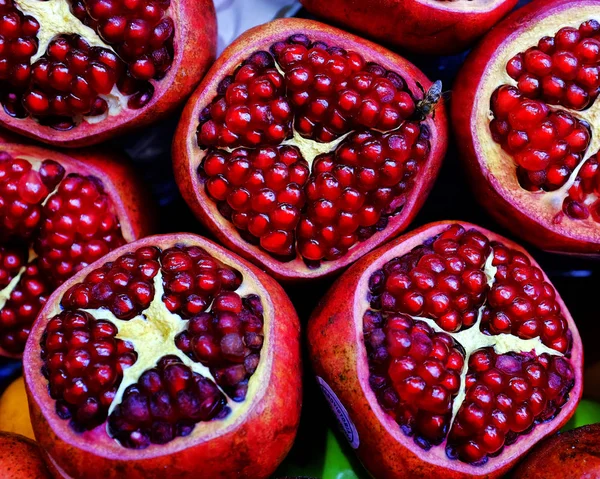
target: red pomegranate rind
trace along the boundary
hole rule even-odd
[[[598,446],[600,437],[600,425],[592,424],[562,433],[557,434],[536,446],[522,463],[516,469],[513,474],[514,479],[551,479],[556,478],[575,479],[598,476],[600,472],[600,466]]]
[[[506,473],[533,444],[559,429],[574,412],[582,392],[582,344],[576,328],[564,304],[539,267],[523,249],[510,241],[475,225],[442,222],[424,226],[365,257],[339,279],[327,295],[336,301],[323,301],[311,318],[308,332],[311,358],[317,375],[326,382],[347,410],[357,432],[354,441],[359,456],[369,471],[377,477],[499,477]],[[486,253],[481,267],[486,273],[486,283],[478,321],[469,327],[462,323],[445,332],[441,307],[434,311],[431,290],[451,297],[450,305],[455,308],[457,295],[444,290],[451,286],[465,291],[475,268],[469,262],[478,248]],[[427,289],[421,310],[413,316],[405,314],[403,297],[410,299],[423,292],[419,287]],[[510,334],[499,335],[493,328],[490,318],[503,317],[510,320]],[[450,267],[457,270],[462,261],[462,272],[454,282],[447,279]],[[491,302],[493,296],[509,299],[510,307]],[[535,309],[521,307],[527,300],[536,305]],[[555,335],[548,336],[546,324],[550,326]],[[530,324],[532,319],[539,324],[537,331]]]
[[[463,50],[487,32],[517,4],[517,0],[472,1],[418,0],[373,0],[350,3],[344,0],[335,0],[327,2],[316,0],[301,0],[302,5],[312,13],[361,33],[384,44],[392,44],[412,52],[439,55],[456,53]]]
[[[259,264],[279,279],[307,279],[333,273],[407,226],[422,204],[438,170],[446,142],[445,117],[442,104],[431,114],[432,104],[439,100],[439,85],[433,86],[413,65],[374,44],[316,22],[286,18],[248,31],[220,58],[188,104],[178,129],[173,149],[177,180],[183,195],[196,214],[227,245]]]
[[[21,435],[4,432],[0,432],[0,465],[6,478],[9,479],[51,479],[51,475],[43,461],[40,449],[35,442]]]
[[[497,219],[508,228],[542,248],[558,252],[595,255],[599,253],[600,235],[597,189],[598,177],[596,156],[600,148],[596,117],[599,61],[597,54],[600,36],[600,25],[594,17],[598,1],[536,1],[515,13],[495,29],[469,58],[456,81],[454,96],[453,120],[464,159],[477,195]]]
[[[216,46],[216,31],[214,5],[207,1],[164,0],[138,1],[63,0],[41,4],[27,0],[7,0],[0,8],[0,35],[4,36],[0,49],[0,82],[2,86],[0,122],[12,130],[49,143],[72,146],[95,143],[128,129],[150,123],[173,109],[196,85],[214,57]],[[48,23],[62,23],[48,28]]]
[[[33,321],[53,290],[76,272],[95,261],[110,250],[143,236],[151,230],[153,220],[146,215],[149,207],[145,191],[138,182],[129,166],[120,164],[121,159],[101,152],[82,151],[75,157],[30,146],[6,143],[0,147],[0,247],[3,262],[0,271],[0,355],[19,356],[22,352]]]
[[[173,475],[191,475],[201,468],[213,477],[239,473],[249,477],[269,477],[292,445],[299,419],[301,387],[298,319],[288,298],[277,284],[260,271],[215,244],[194,235],[181,234],[150,237],[115,250],[62,285],[47,302],[33,331],[23,359],[33,427],[50,463],[59,471],[58,477],[159,478],[167,467]],[[64,334],[57,342],[55,330]]]

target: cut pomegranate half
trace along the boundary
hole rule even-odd
[[[534,2],[515,13],[493,31],[469,58],[456,81],[453,99],[453,125],[477,196],[499,222],[536,246],[555,252],[600,255],[600,169],[598,165],[598,153],[600,149],[600,129],[598,93],[600,89],[600,25],[597,14],[600,2],[596,0],[580,1],[551,0]]]
[[[0,0],[0,124],[16,132],[54,145],[77,146],[94,144],[133,128],[149,124],[172,110],[190,94],[214,59],[216,47],[216,22],[213,1],[207,0]]]
[[[50,463],[66,478],[163,478],[167,469],[171,477],[194,477],[200,470],[205,477],[268,477],[283,459],[292,445],[298,424],[301,400],[301,369],[299,345],[299,323],[292,305],[280,286],[261,271],[213,243],[195,235],[179,234],[149,237],[113,251],[69,280],[51,296],[34,326],[24,356],[24,370],[34,432]]]
[[[441,83],[432,84],[416,67],[392,53],[365,40],[313,21],[285,18],[245,32],[219,58],[186,107],[176,135],[173,150],[176,178],[183,196],[198,217],[224,244],[265,268],[279,280],[306,279],[332,274],[407,227],[425,200],[440,167],[447,141],[445,110],[440,102]]]
[[[0,356],[20,356],[35,318],[53,290],[78,271],[97,260],[110,250],[149,234],[152,228],[152,214],[146,191],[138,181],[136,172],[118,155],[95,151],[80,150],[75,156],[21,144],[5,143],[0,137]]]
[[[327,396],[347,411],[344,425],[361,460],[375,477],[456,478],[478,477],[495,478],[507,472],[536,442],[559,429],[574,412],[582,392],[583,351],[579,333],[562,300],[538,265],[519,245],[475,225],[443,222],[427,225],[366,256],[339,279],[311,319],[308,327],[309,347],[315,370]]]
[[[480,37],[486,33],[509,12],[517,4],[518,0],[366,0],[359,1],[339,0],[321,1],[317,0],[300,0],[304,7],[312,13],[361,33],[385,44],[392,44],[412,52],[436,55],[445,55],[459,52],[470,46]]]

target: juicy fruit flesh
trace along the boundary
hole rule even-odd
[[[116,101],[120,108],[140,109],[149,102],[154,92],[153,82],[164,77],[173,62],[173,21],[168,15],[170,0],[54,0],[32,4],[30,0],[0,0],[0,100],[7,114],[19,118],[31,117],[58,130],[68,130],[77,125],[83,117],[104,118]],[[47,45],[41,41],[46,39],[47,22],[61,22],[60,33],[48,39]],[[67,7],[67,18],[62,18],[58,13],[59,6]],[[53,24],[52,32],[57,30]]]
[[[430,133],[428,127],[419,121],[418,103],[400,75],[386,69],[355,52],[311,40],[304,35],[298,34],[272,45],[269,51],[255,52],[219,84],[216,98],[202,111],[198,131],[198,145],[206,151],[197,171],[209,197],[216,202],[220,213],[232,223],[246,241],[258,245],[277,259],[290,260],[298,255],[311,267],[318,267],[320,262],[338,259],[357,243],[384,229],[392,216],[400,213],[430,153]]]
[[[595,114],[596,102],[600,88],[600,22],[591,19],[581,24],[579,28],[564,27],[554,35],[541,38],[537,45],[515,55],[505,67],[511,82],[500,86],[491,97],[491,110],[494,117],[490,125],[493,138],[515,161],[520,184],[523,188],[546,195],[556,192],[562,205],[562,211],[556,213],[557,222],[564,216],[572,220],[590,219],[595,222],[600,222],[600,177],[597,164],[596,151],[592,151],[596,133]]]
[[[74,173],[66,174],[65,169],[56,161],[48,159],[36,165],[23,158],[15,158],[5,152],[0,152],[0,347],[12,354],[18,354],[22,352],[32,324],[51,292],[75,273],[98,259],[109,251],[125,243],[118,219],[100,181],[92,176],[84,176]]]
[[[62,311],[48,321],[41,343],[44,374],[49,383],[51,396],[56,402],[56,414],[63,419],[69,419],[74,431],[86,431],[106,423],[110,434],[124,447],[140,449],[153,444],[164,444],[179,436],[188,436],[198,422],[225,418],[246,398],[249,381],[258,367],[263,341],[263,312],[261,300],[257,295],[247,293],[240,272],[219,262],[198,246],[176,246],[165,250],[154,247],[144,247],[120,257],[89,273],[85,280],[71,287],[61,300]]]
[[[363,317],[364,338],[368,356],[371,385],[381,405],[419,446],[426,449],[444,444],[448,458],[481,465],[539,424],[554,418],[568,399],[575,380],[569,358],[572,345],[571,335],[552,286],[545,281],[541,272],[525,255],[498,242],[491,242],[480,232],[453,225],[447,230],[401,257],[391,260],[370,277],[368,298],[369,306]]]

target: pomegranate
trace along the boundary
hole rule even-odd
[[[42,459],[39,448],[34,442],[21,435],[3,432],[0,432],[0,467],[3,479],[51,479],[51,476]]]
[[[595,424],[578,428],[564,433],[560,433],[546,440],[534,448],[513,474],[513,479],[591,479],[600,477],[600,424]]]
[[[600,24],[595,18],[600,2],[595,0],[581,1],[550,0],[535,2],[518,11],[495,29],[471,55],[457,78],[453,99],[453,120],[459,145],[477,195],[497,220],[517,234],[541,248],[557,252],[587,255],[600,255],[600,176],[598,162],[600,143],[597,94],[600,88]]]
[[[33,327],[24,356],[24,374],[34,432],[50,463],[59,471],[58,478],[155,479],[166,477],[199,477],[230,477],[267,478],[290,450],[298,426],[301,400],[301,372],[298,317],[282,288],[266,274],[208,240],[189,234],[175,234],[145,238],[117,249],[71,278],[50,297]]]
[[[216,48],[216,22],[213,1],[206,0],[0,0],[0,124],[14,131],[50,144],[68,146],[89,145],[151,122],[171,111],[190,94],[214,59]]]
[[[518,0],[365,0],[361,1],[343,0],[322,1],[318,0],[301,0],[302,5],[313,14],[362,33],[366,36],[387,44],[389,43],[412,52],[439,55],[445,55],[459,52],[470,46],[496,24],[517,4]]]
[[[446,148],[447,136],[445,111],[440,101],[441,83],[433,84],[414,66],[394,54],[360,38],[312,21],[286,18],[252,29],[237,39],[216,62],[187,105],[177,131],[173,149],[176,178],[182,194],[198,218],[225,244],[282,280],[309,279],[334,273],[407,227],[423,203],[438,172]]]
[[[33,322],[39,311],[53,291],[74,273],[98,259],[110,250],[148,234],[153,226],[145,190],[137,180],[135,172],[118,155],[97,151],[81,150],[74,154],[61,153],[23,144],[5,143],[0,138],[0,355],[18,357],[22,353]]]
[[[339,278],[311,318],[308,329],[310,353],[320,385],[342,423],[343,429],[367,469],[377,478],[443,478],[501,477],[537,442],[560,428],[572,415],[581,396],[583,356],[580,336],[561,298],[534,260],[519,245],[475,225],[441,222],[424,226],[368,255]]]

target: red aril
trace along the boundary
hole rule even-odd
[[[307,20],[288,19],[276,21],[246,32],[231,45],[217,61],[188,104],[177,131],[173,149],[176,176],[181,192],[196,215],[224,244],[257,263],[281,280],[308,279],[334,273],[407,227],[423,203],[436,176],[446,148],[446,120],[443,105],[436,105],[441,95],[441,83],[433,84],[409,62],[367,41],[327,26]]]
[[[453,122],[461,151],[477,196],[495,218],[516,234],[539,247],[550,251],[573,254],[596,255],[600,254],[600,179],[597,156],[600,146],[597,94],[600,87],[600,23],[595,19],[599,1],[536,1],[516,12],[495,28],[471,55],[456,80],[453,98]]]
[[[301,401],[301,372],[298,318],[282,288],[268,276],[235,255],[198,236],[184,234],[147,237],[117,249],[71,278],[50,297],[34,326],[24,355],[24,370],[34,432],[49,464],[55,467],[60,478],[145,479],[165,477],[165,469],[171,477],[197,477],[200,471],[207,477],[269,477],[291,448],[298,425]]]
[[[474,477],[501,477],[538,441],[559,429],[573,413],[582,394],[583,351],[578,331],[561,298],[538,265],[521,247],[481,227],[442,221],[422,227],[367,255],[339,278],[311,318],[308,329],[310,355],[321,386],[337,412],[357,454],[373,476],[389,478]]]
[[[213,2],[208,0],[47,0],[4,0],[0,5],[0,124],[14,131],[47,143],[72,147],[92,144],[150,123],[172,111],[196,86],[215,56],[216,44],[216,22]]]
[[[92,263],[111,250],[150,233],[153,222],[147,192],[137,179],[137,173],[117,154],[83,149],[74,154],[61,153],[34,146],[6,142],[0,137],[0,355],[18,357],[22,353],[33,322],[53,290],[78,271]]]
[[[361,33],[385,44],[392,44],[411,52],[439,55],[457,53],[472,45],[476,40],[487,32],[517,4],[517,0],[367,0],[360,1],[340,0],[321,1],[317,0],[300,0],[304,7],[312,13],[338,24]]]

